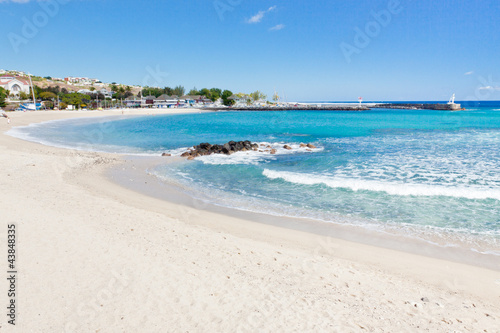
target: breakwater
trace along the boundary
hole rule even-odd
[[[454,104],[424,103],[387,103],[383,104],[376,104],[371,106],[371,108],[399,109],[403,109],[418,110],[420,109],[425,110],[462,110],[461,105],[453,103]]]
[[[274,105],[254,107],[256,106],[236,107],[206,108],[204,109],[214,111],[214,110],[221,111],[225,110],[238,111],[288,111],[292,110],[309,111],[366,111],[377,108],[390,109],[424,110],[446,110],[450,111],[457,110],[463,110],[460,104],[420,103],[389,103],[373,104],[372,103],[365,105],[343,105],[313,104],[302,104],[283,106],[272,106]]]
[[[215,110],[248,111],[288,111],[292,110],[309,111],[309,110],[314,111],[366,111],[371,109],[367,106],[351,105],[353,106],[348,105],[344,106],[338,105],[313,105],[299,104],[301,105],[280,106],[276,106],[254,107],[251,106],[247,107],[241,107],[219,108],[221,109],[213,108],[207,108],[207,110]]]

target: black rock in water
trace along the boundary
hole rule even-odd
[[[247,140],[248,141],[241,141],[237,142],[231,141],[222,145],[212,145],[209,143],[200,143],[200,145],[195,146],[182,154],[181,157],[186,157],[190,159],[201,156],[205,156],[215,154],[221,154],[230,155],[237,152],[242,151],[252,151],[259,148],[258,144],[252,142]]]

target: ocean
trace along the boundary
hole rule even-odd
[[[144,171],[153,175],[160,181],[176,187],[190,196],[210,203],[240,210],[280,216],[304,218],[329,223],[354,226],[407,237],[412,237],[445,247],[465,246],[480,253],[500,255],[500,103],[482,103],[469,104],[465,112],[376,109],[362,112],[300,111],[265,112],[217,112],[200,114],[117,117],[55,121],[14,129],[9,134],[22,138],[55,146],[135,155],[158,156],[164,153],[179,155],[189,147],[205,142],[218,145],[229,141],[249,140],[260,144],[262,152],[241,152],[230,156],[214,155],[176,163],[161,163]],[[300,148],[301,142],[315,145],[315,149]],[[278,150],[276,156],[265,152],[269,146]],[[290,150],[282,148],[286,144],[294,148]]]

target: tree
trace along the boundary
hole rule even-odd
[[[29,95],[28,94],[24,92],[20,92],[19,96],[20,100],[25,100],[29,98]]]
[[[170,87],[166,87],[163,89],[163,93],[170,96],[174,94],[174,90]]]
[[[195,88],[197,87],[195,87],[189,91],[188,95],[194,96],[199,95],[201,95],[199,91]]]
[[[41,92],[40,94],[40,98],[45,101],[57,99],[57,95],[55,93],[51,92]]]
[[[220,98],[222,94],[222,90],[218,88],[213,88],[211,89],[210,90],[210,96],[209,98],[214,102]]]
[[[274,102],[278,102],[280,99],[279,95],[275,92],[272,99],[273,99]]]
[[[90,87],[89,91],[90,89],[90,91],[94,91],[97,89],[94,87]]]
[[[223,102],[224,105],[229,106],[233,105],[236,102],[233,100],[228,98],[234,94],[232,92],[228,90],[224,90],[221,95]]]
[[[81,106],[90,102],[90,98],[89,96],[77,93],[72,93],[68,94],[64,94],[61,101],[67,105],[75,105],[80,107]]]
[[[211,95],[210,90],[206,89],[208,88],[204,88],[199,91],[200,95],[204,96],[209,99],[211,99]]]
[[[4,88],[0,87],[0,107],[5,107],[6,105],[5,101],[8,96],[8,94],[6,90]]]
[[[267,98],[267,96],[258,90],[254,92],[250,94],[250,95],[254,101],[256,101],[263,100]]]
[[[65,102],[61,102],[59,105],[59,109],[62,110],[66,109],[68,106]]]
[[[184,95],[185,93],[185,88],[183,86],[179,85],[175,87],[173,91],[173,94],[179,96],[179,97]]]

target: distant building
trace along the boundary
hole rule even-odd
[[[133,96],[131,96],[125,100],[124,101],[126,107],[137,108],[141,106],[141,99],[137,98]]]
[[[92,84],[100,82],[98,79],[91,79],[84,77],[67,77],[63,80],[65,81],[69,84],[88,85],[92,85]]]
[[[152,107],[154,105],[156,98],[156,97],[151,95],[149,96],[143,97],[141,101],[141,106],[144,107]]]
[[[235,102],[234,106],[237,107],[241,107],[248,106],[249,101],[251,101],[251,98],[247,95],[237,94],[239,95],[232,94],[228,99],[232,100]]]
[[[183,101],[188,105],[193,106],[201,106],[214,103],[211,100],[202,95],[185,95],[179,98]]]
[[[87,89],[80,89],[82,90],[78,90],[77,93],[82,94],[91,95],[92,93],[92,95],[96,92],[91,91]]]
[[[109,90],[102,88],[104,89],[102,89],[98,91],[95,92],[99,92],[97,93],[104,95],[105,98],[112,98],[114,93],[113,91],[107,91]]]
[[[0,77],[0,87],[10,91],[10,94],[17,96],[22,92],[29,94],[30,92],[30,85],[28,81],[27,81],[23,78],[15,77],[7,75],[5,75]]]
[[[177,97],[178,96],[171,96],[164,94],[154,100],[154,106],[158,108],[169,108],[175,106],[180,106],[181,102]],[[182,105],[183,103],[184,105],[184,101],[182,101]]]
[[[88,89],[81,89],[76,92],[78,93],[87,95],[91,95],[100,94],[104,96],[104,98],[112,98],[112,97],[114,93],[113,91],[109,91],[103,88],[104,89],[98,90],[96,90],[92,91]]]

